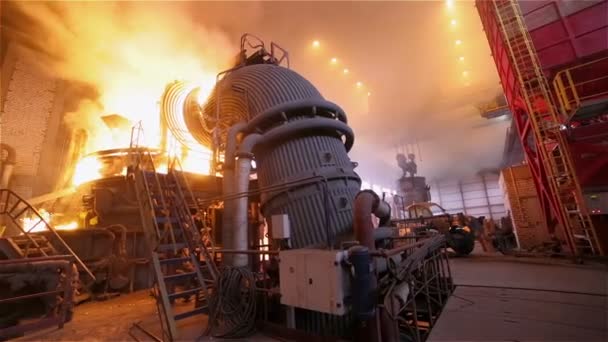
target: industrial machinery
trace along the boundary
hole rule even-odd
[[[502,85],[527,161],[531,169],[549,233],[558,235],[573,255],[605,255],[608,248],[608,227],[605,210],[600,199],[608,189],[608,178],[605,171],[608,164],[607,142],[608,88],[608,1],[524,1],[508,0],[486,1],[477,0],[476,5],[495,61]]]
[[[454,250],[458,255],[468,255],[473,251],[476,237],[482,224],[477,217],[466,216],[462,213],[452,214],[447,213],[440,205],[432,202],[422,202],[409,205],[405,210],[407,214],[407,218],[391,220],[398,231],[398,237],[413,237],[424,238],[430,235],[441,234],[445,236],[448,246]]]
[[[180,320],[208,315],[207,332],[216,337],[246,337],[258,327],[299,340],[318,335],[331,340],[348,339],[367,341],[422,341],[427,337],[453,289],[446,249],[446,238],[441,234],[425,237],[394,237],[389,205],[371,190],[360,191],[361,181],[348,154],[354,143],[354,134],[341,107],[325,99],[309,81],[289,68],[288,53],[273,42],[269,48],[255,36],[244,35],[234,67],[218,75],[217,83],[208,98],[200,104],[197,88],[178,82],[169,84],[160,102],[163,139],[160,150],[143,147],[138,141],[139,128],[134,129],[131,146],[122,150],[106,151],[94,156],[103,160],[102,176],[78,187],[76,193],[49,195],[35,202],[53,203],[56,212],[73,211],[80,214],[82,229],[58,232],[92,270],[97,279],[89,288],[99,291],[127,292],[135,288],[152,287],[159,307],[164,340],[180,339]],[[194,175],[180,169],[178,154],[170,151],[171,140],[184,148],[211,151],[211,176]],[[88,247],[97,235],[107,237],[103,249],[94,254]],[[180,311],[172,303],[194,297],[187,311]],[[375,229],[371,216],[377,217],[381,225]],[[143,280],[153,278],[153,284]]]

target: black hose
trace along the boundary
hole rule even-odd
[[[255,278],[253,273],[247,267],[225,267],[219,275],[216,284],[216,288],[210,298],[211,316],[209,322],[209,326],[211,330],[211,336],[219,338],[244,338],[250,336],[255,332],[256,312],[256,301]]]

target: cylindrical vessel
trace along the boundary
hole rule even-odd
[[[263,136],[253,149],[256,162],[259,186],[263,190],[261,194],[261,212],[268,221],[274,214],[288,214],[291,225],[291,247],[298,248],[314,245],[331,244],[335,236],[352,230],[352,202],[360,187],[360,180],[347,154],[355,137],[346,124],[346,117],[339,107],[325,100],[311,83],[290,69],[270,64],[258,64],[242,67],[227,74],[213,92],[203,110],[203,117],[215,117],[219,112],[220,120],[237,121],[247,121],[247,127],[242,131],[244,136],[254,133]],[[227,132],[222,132],[220,140],[224,143]],[[193,132],[195,137],[205,131]]]

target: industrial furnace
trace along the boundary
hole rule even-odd
[[[16,207],[32,208],[29,203],[13,205],[14,194],[7,197],[1,211],[9,216],[17,233],[4,239],[16,253],[33,250],[47,256],[38,243],[10,244],[21,236],[33,241],[43,236],[56,254],[70,254],[80,265],[80,290],[95,295],[118,293],[149,287],[157,302],[164,340],[180,339],[180,321],[208,315],[206,331],[216,337],[247,337],[257,328],[272,330],[299,340],[312,336],[367,341],[424,340],[453,289],[443,235],[397,236],[391,224],[391,206],[371,190],[360,191],[361,181],[348,154],[356,138],[341,107],[325,99],[312,83],[290,68],[288,53],[273,42],[268,46],[255,36],[243,35],[235,66],[219,74],[217,83],[208,97],[200,97],[201,88],[178,82],[169,84],[160,102],[161,139],[158,148],[147,147],[141,123],[132,127],[129,147],[98,152],[81,158],[81,168],[93,174],[72,192],[64,191],[32,200],[37,208],[33,227]],[[187,171],[184,160],[197,154],[206,156],[199,161],[209,168],[205,175]],[[79,222],[75,228],[59,229],[64,222],[74,219]],[[173,305],[178,301],[189,303],[189,308]],[[45,218],[41,209],[54,216]],[[380,222],[375,228],[372,216]],[[116,115],[107,122],[116,123]]]

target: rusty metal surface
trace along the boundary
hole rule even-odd
[[[49,291],[43,291],[10,297],[10,294],[4,293],[1,294],[2,298],[0,304],[5,305],[12,303],[34,298],[42,298],[47,297],[51,301],[55,300],[55,307],[42,318],[31,322],[17,323],[11,326],[0,328],[0,340],[11,338],[16,336],[20,336],[28,332],[45,328],[56,325],[61,329],[65,322],[71,319],[72,315],[74,288],[74,275],[75,269],[73,256],[57,256],[12,260],[6,260],[0,261],[0,274],[10,273],[11,277],[8,280],[9,288],[12,288],[10,279],[19,279],[14,275],[19,273],[36,275],[45,272],[53,274],[57,277],[57,289]],[[61,272],[56,272],[56,270],[61,270]]]

